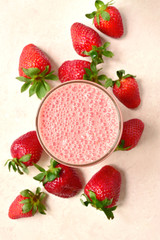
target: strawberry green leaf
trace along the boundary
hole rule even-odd
[[[93,13],[88,14],[84,15],[88,18],[91,19],[95,17],[96,13],[96,11],[91,12]]]
[[[50,172],[47,172],[46,176],[47,182],[50,182],[57,178],[57,176],[58,176],[60,171],[62,170],[58,168],[55,168],[55,169],[54,173]]]
[[[114,84],[112,79],[111,78],[107,78],[107,79],[104,85],[105,88],[112,87],[113,87]]]
[[[21,162],[26,162],[30,160],[31,156],[31,154],[27,154],[23,156],[18,160]]]
[[[39,204],[38,205],[38,211],[42,214],[46,214],[45,211],[46,210],[45,206],[41,203]]]
[[[40,194],[41,190],[41,188],[39,187],[37,187],[36,192],[36,194]]]
[[[9,171],[10,171],[12,164],[12,162],[9,162],[8,167]]]
[[[105,42],[103,45],[103,49],[105,49],[109,47],[110,46],[110,42]]]
[[[49,65],[48,65],[44,68],[46,69],[37,76],[39,77],[42,78],[40,77],[44,78],[49,70]]]
[[[120,81],[118,80],[116,81],[115,82],[116,86],[119,88],[121,85]]]
[[[21,162],[21,167],[24,173],[28,174],[29,172],[28,168],[22,163]]]
[[[27,213],[32,210],[32,204],[31,203],[27,203],[23,205],[22,210],[23,213]]]
[[[98,78],[99,80],[103,80],[102,81],[107,79],[107,76],[105,75],[99,75]]]
[[[46,196],[46,194],[45,193],[41,193],[40,196],[39,200],[42,201]]]
[[[105,213],[106,217],[110,220],[110,219],[114,219],[114,216],[112,210],[113,212],[116,208],[116,206],[115,206],[111,208],[104,208],[101,210]]]
[[[28,77],[33,78],[37,75],[38,75],[39,72],[40,74],[40,69],[36,68],[27,68],[29,69],[22,68],[23,71]]]
[[[102,49],[102,54],[107,57],[112,58],[114,55],[111,51],[103,50]]]
[[[29,198],[22,200],[20,203],[24,204],[29,203],[31,203],[31,199]]]
[[[43,80],[43,83],[45,88],[47,92],[50,91],[50,86],[47,82]]]
[[[26,78],[22,76],[20,77],[16,77],[16,79],[22,82],[27,82],[29,80],[30,82],[30,79]]]
[[[102,1],[98,0],[96,0],[95,2],[95,6],[98,10],[99,9],[103,7],[105,7],[105,5]]]
[[[118,145],[114,151],[125,151],[131,148],[131,146],[125,147],[124,146],[125,142],[122,138]]]
[[[36,94],[39,99],[41,99],[45,96],[47,92],[45,87],[43,83],[41,82],[39,82],[37,87],[36,90]]]
[[[38,82],[36,81],[35,80],[29,90],[29,97],[30,97],[34,94],[36,93],[36,89],[38,85]]]
[[[117,70],[117,75],[119,79],[123,79],[122,78],[125,73],[125,70],[119,70],[118,72]]]
[[[110,19],[110,14],[108,12],[104,11],[102,11],[101,16],[105,21],[109,21]]]
[[[21,190],[20,195],[22,195],[24,197],[30,197],[30,191],[27,189],[26,189],[22,191]]]
[[[46,172],[44,168],[43,168],[37,164],[34,163],[33,165],[41,172]]]
[[[92,73],[90,69],[86,68],[85,67],[85,71],[88,76],[90,76]]]
[[[98,25],[100,24],[100,13],[98,14],[97,12],[96,16],[96,20]]]
[[[92,203],[91,201],[86,194],[82,194],[81,196],[85,197],[86,201],[83,201],[83,199],[80,199],[81,203],[85,206],[87,207],[88,205]]]
[[[85,206],[87,207],[89,204],[87,201],[82,201],[84,200],[80,199],[81,203]]]
[[[52,81],[57,80],[58,80],[58,77],[55,75],[51,73],[50,73],[44,77],[46,78],[44,79],[49,80],[54,80]]]
[[[37,211],[38,208],[36,204],[33,204],[32,213],[33,217]]]
[[[20,166],[17,166],[17,170],[20,175],[23,175],[23,173],[19,167]]]
[[[44,178],[46,174],[47,173],[39,173],[39,174],[33,177],[33,179],[34,179],[41,182]]]
[[[97,198],[96,199],[96,195],[93,191],[89,190],[89,195],[92,200],[92,202],[96,202]]]
[[[103,207],[105,207],[111,205],[111,204],[113,200],[114,199],[109,199],[108,198],[104,199],[102,202],[101,200],[102,206]]]
[[[32,82],[27,82],[23,84],[21,88],[21,93],[27,90],[29,87],[31,83]]]
[[[88,75],[86,74],[83,75],[83,80],[90,80]]]
[[[93,61],[90,66],[91,67],[91,71],[94,73],[97,73],[97,70],[96,65]]]
[[[123,79],[129,78],[130,77],[135,78],[136,76],[135,75],[127,74],[124,76],[123,75]]]
[[[58,164],[58,162],[52,158],[50,160],[50,166],[51,168],[55,168]]]

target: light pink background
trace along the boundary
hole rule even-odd
[[[121,39],[113,39],[100,33],[101,38],[112,43],[109,48],[116,55],[111,59],[105,59],[104,68],[102,72],[115,79],[117,70],[125,69],[127,73],[136,74],[139,85],[142,101],[140,107],[135,110],[130,110],[120,104],[124,120],[139,118],[144,121],[145,125],[144,133],[137,147],[127,152],[116,152],[103,162],[92,167],[82,169],[86,183],[93,174],[106,164],[111,164],[122,172],[122,187],[118,207],[113,221],[108,221],[102,213],[90,207],[86,208],[80,203],[80,194],[71,199],[62,199],[50,194],[46,201],[48,210],[46,217],[38,214],[28,219],[10,220],[7,215],[9,206],[22,189],[29,188],[34,191],[40,184],[31,178],[37,174],[37,170],[30,168],[30,174],[21,176],[13,172],[9,173],[4,166],[5,161],[10,157],[10,146],[15,139],[26,132],[35,129],[35,119],[40,100],[36,96],[28,97],[28,92],[21,94],[20,90],[22,83],[15,79],[18,74],[18,65],[19,57],[23,47],[29,43],[33,43],[49,54],[56,74],[58,68],[65,60],[82,59],[73,49],[70,34],[70,26],[77,21],[83,23],[95,29],[91,20],[85,18],[84,14],[95,10],[93,0],[54,0],[30,0],[0,1],[0,43],[1,48],[0,61],[1,70],[0,75],[1,79],[0,128],[1,153],[0,160],[0,179],[1,183],[0,192],[0,239],[13,240],[27,239],[31,238],[35,240],[39,239],[74,240],[114,240],[146,240],[150,239],[159,240],[160,210],[159,202],[160,196],[160,162],[159,157],[160,135],[160,110],[159,77],[160,73],[159,66],[160,50],[159,46],[160,34],[160,2],[155,0],[137,1],[127,0],[116,1],[115,5],[121,12],[124,24],[125,34]],[[49,157],[44,153],[39,164],[46,168],[49,164]]]

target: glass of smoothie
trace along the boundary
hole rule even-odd
[[[60,163],[70,166],[75,167],[90,166],[103,160],[109,156],[115,149],[119,142],[121,136],[123,123],[121,112],[117,103],[113,96],[102,86],[90,81],[82,80],[72,80],[64,83],[54,88],[45,96],[40,105],[37,113],[36,122],[36,129],[39,140],[43,148],[47,154]]]

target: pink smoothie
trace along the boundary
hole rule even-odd
[[[121,115],[115,101],[107,92],[104,88],[96,84],[85,81],[72,81],[60,85],[50,92],[42,102],[37,115],[37,131],[40,142],[48,154],[58,161],[68,165],[72,164],[77,165],[86,165],[91,164],[102,159],[115,149],[120,138],[122,125]]]

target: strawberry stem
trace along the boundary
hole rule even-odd
[[[27,90],[29,87],[29,95],[30,97],[35,94],[36,94],[39,99],[42,99],[50,89],[50,85],[44,80],[58,80],[58,77],[52,73],[55,71],[48,73],[49,69],[49,64],[42,73],[39,68],[27,68],[29,69],[22,68],[23,71],[27,77],[25,77],[21,76],[16,78],[18,80],[24,82],[24,83],[21,88],[21,92],[23,92]]]
[[[27,154],[23,156],[19,159],[17,158],[9,159],[7,160],[4,166],[8,165],[8,168],[10,172],[11,168],[16,172],[16,171],[21,175],[25,174],[24,173],[28,174],[29,172],[28,168],[27,167],[24,163],[25,162],[29,161],[31,157],[31,154]]]
[[[125,151],[129,149],[130,149],[131,146],[125,147],[124,148],[125,143],[126,142],[122,139],[114,151]]]
[[[85,15],[87,18],[92,19],[93,17],[93,21],[96,16],[96,20],[99,26],[100,23],[100,15],[105,21],[109,21],[110,19],[110,15],[106,10],[108,6],[113,5],[114,1],[111,0],[111,1],[106,4],[105,4],[101,1],[100,0],[96,0],[95,2],[95,6],[97,10],[98,11],[92,11],[94,12]]]
[[[105,42],[102,46],[99,47],[92,45],[92,50],[91,50],[87,52],[88,51],[84,51],[83,54],[87,55],[85,56],[90,56],[92,60],[92,64],[93,62],[96,66],[97,65],[104,62],[103,57],[103,56],[111,58],[115,55],[110,51],[106,50],[107,46],[108,48],[110,44],[109,42]]]
[[[96,209],[104,212],[106,216],[109,220],[114,218],[113,212],[117,207],[118,206],[114,206],[110,208],[109,209],[109,205],[111,205],[111,204],[113,200],[114,199],[110,199],[106,198],[104,200],[100,201],[97,199],[96,195],[93,191],[89,190],[89,198],[86,194],[82,194],[86,199],[84,202],[83,199],[80,199],[81,203],[85,206],[87,207],[90,203],[91,206],[96,208]]]
[[[42,173],[40,173],[34,177],[32,178],[43,183],[44,186],[47,182],[50,182],[54,180],[59,177],[59,176],[61,169],[59,166],[58,168],[56,167],[58,163],[54,160],[51,158],[50,162],[50,166],[49,166],[48,170],[46,170],[37,164],[34,164],[34,166]]]
[[[46,195],[44,192],[41,192],[41,188],[38,187],[35,194],[31,191],[27,189],[24,190],[20,192],[20,195],[24,197],[26,197],[26,199],[22,200],[20,203],[24,204],[22,208],[23,213],[26,213],[32,210],[32,215],[34,215],[37,211],[37,210],[42,214],[46,214],[45,211],[46,211],[46,207],[42,204],[42,202]]]

